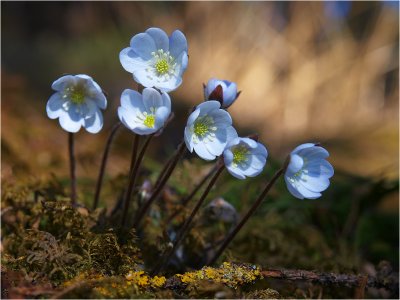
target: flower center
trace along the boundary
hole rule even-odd
[[[155,124],[155,116],[151,114],[147,114],[144,119],[143,124],[149,128],[153,128]]]
[[[194,133],[198,136],[202,137],[206,135],[208,131],[208,125],[202,122],[196,122],[194,126]]]
[[[80,104],[84,103],[85,99],[85,92],[83,88],[78,86],[79,87],[70,87],[66,88],[63,98],[69,98],[73,104]]]
[[[162,75],[167,73],[169,71],[169,67],[168,63],[166,59],[162,59],[158,61],[157,61],[155,65],[156,70],[158,74],[158,75]]]
[[[193,132],[197,138],[203,138],[208,135],[215,136],[214,132],[212,131],[216,131],[217,127],[213,126],[214,122],[213,118],[209,116],[206,115],[199,117],[198,118],[194,124],[193,128]]]
[[[177,64],[176,63],[174,58],[170,55],[169,51],[165,51],[162,49],[160,49],[155,52],[151,53],[153,57],[152,67],[147,68],[146,70],[149,74],[148,75],[152,80],[154,75],[155,75],[157,80],[167,80],[172,76],[174,75],[175,69]]]
[[[235,165],[242,164],[245,162],[246,162],[249,151],[246,146],[242,145],[239,145],[232,150],[233,156],[233,162]]]

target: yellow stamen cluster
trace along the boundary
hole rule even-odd
[[[244,145],[238,145],[232,149],[233,157],[233,164],[236,165],[242,164],[246,162],[248,155],[250,152],[246,146]]]
[[[208,134],[210,139],[211,137],[211,142],[215,135],[214,133],[217,129],[218,128],[212,125],[214,125],[214,121],[212,117],[205,115],[200,117],[199,116],[193,126],[193,132],[197,138],[205,138]]]
[[[79,86],[74,86],[76,87],[69,87],[65,89],[63,99],[69,98],[73,104],[80,104],[84,103],[85,99],[85,91],[83,87]]]
[[[152,67],[147,68],[146,71],[148,72],[148,76],[151,80],[155,74],[156,80],[169,80],[174,73],[177,65],[174,58],[170,55],[169,51],[164,51],[163,49],[159,49],[156,51],[151,53],[153,57]]]
[[[154,128],[155,122],[155,116],[151,114],[147,114],[143,122],[143,124],[149,128]]]
[[[169,70],[169,65],[166,59],[160,59],[162,60],[157,61],[155,65],[155,68],[159,76],[160,75],[166,74]]]
[[[194,125],[194,133],[198,136],[202,137],[206,135],[208,131],[208,126],[204,123],[200,122],[196,122]]]

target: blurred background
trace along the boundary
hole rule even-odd
[[[229,110],[240,135],[258,133],[268,149],[272,160],[282,161],[291,149],[303,142],[318,141],[329,150],[336,173],[326,197],[320,221],[332,214],[343,214],[332,221],[344,237],[351,240],[364,210],[378,219],[362,225],[367,234],[357,251],[371,245],[371,240],[382,238],[377,244],[372,261],[377,264],[382,258],[398,263],[399,90],[399,2],[321,2],[58,2],[46,3],[2,2],[2,106],[2,180],[10,182],[28,176],[48,176],[49,172],[67,177],[67,134],[58,126],[58,121],[47,118],[45,109],[53,81],[65,73],[90,74],[108,94],[108,107],[105,113],[104,127],[100,134],[92,135],[82,130],[77,135],[78,175],[81,181],[95,179],[106,138],[117,118],[116,113],[121,92],[126,88],[137,88],[132,76],[121,68],[118,55],[121,49],[127,47],[132,36],[153,26],[162,28],[169,34],[177,28],[184,32],[189,44],[189,64],[181,86],[171,94],[176,117],[163,135],[152,142],[147,160],[162,163],[181,140],[187,114],[191,107],[203,101],[202,83],[213,77],[237,82],[241,95]],[[117,137],[107,169],[108,177],[127,173],[132,136],[125,128]],[[326,250],[330,258],[339,253]],[[349,259],[348,252],[342,251],[343,258]],[[381,224],[372,237],[376,224]],[[336,210],[335,203],[344,204]],[[296,200],[289,197],[291,205]]]
[[[36,174],[49,165],[60,164],[63,170],[66,154],[66,136],[55,121],[48,119],[44,110],[47,100],[52,93],[51,83],[65,73],[85,73],[91,75],[109,95],[104,128],[100,134],[93,136],[83,131],[77,137],[79,155],[98,158],[100,154],[99,144],[103,144],[109,128],[116,122],[116,111],[122,89],[136,87],[131,75],[122,69],[118,56],[120,50],[127,46],[132,36],[152,26],[161,27],[168,33],[180,28],[186,35],[189,45],[190,62],[181,87],[171,94],[177,117],[173,126],[177,143],[182,133],[187,111],[190,107],[202,101],[202,84],[212,77],[236,81],[242,93],[238,101],[230,109],[235,125],[243,135],[257,132],[270,151],[272,157],[282,158],[299,142],[320,141],[329,149],[334,166],[351,173],[369,176],[398,177],[398,64],[399,19],[397,2],[271,2],[261,3],[249,2],[228,3],[192,2],[116,3],[67,2],[63,3],[2,3],[2,113],[3,176],[14,175],[20,167],[33,166]],[[175,145],[163,142],[163,148],[169,150]],[[117,162],[112,172],[117,172],[121,166]],[[9,155],[13,157],[10,165]]]

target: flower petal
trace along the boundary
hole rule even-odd
[[[248,138],[241,138],[241,141],[246,144],[249,148],[254,149],[255,149],[260,145],[263,147],[264,146],[260,144],[259,143],[252,139]]]
[[[222,109],[218,109],[220,110],[216,110],[208,114],[214,119],[214,121],[216,126],[228,126],[232,125],[232,119],[229,113],[226,111]],[[211,102],[213,101],[209,101],[207,102]],[[206,101],[205,103],[207,103]]]
[[[202,159],[207,160],[213,160],[217,157],[216,156],[211,154],[207,149],[204,144],[204,143],[201,142],[194,145],[194,150]]]
[[[70,109],[69,111],[64,111],[60,114],[59,121],[61,127],[65,130],[69,132],[74,133],[79,131],[82,125],[83,119],[79,117],[76,116],[76,112]]]
[[[188,63],[188,57],[187,52],[182,52],[176,59],[176,60],[178,63],[177,68],[178,66],[178,73],[177,71],[178,78],[182,79],[181,78],[181,77],[186,69],[187,69]],[[178,87],[180,84],[179,82]]]
[[[327,161],[323,159],[313,161],[309,164],[307,164],[307,170],[309,171],[309,175],[312,176],[324,176],[328,178],[332,177],[334,174],[334,170],[331,164]]]
[[[208,82],[205,88],[206,99],[207,98],[208,100],[209,95],[214,91],[218,84],[218,80],[214,78],[211,78]]]
[[[234,127],[232,126],[230,126],[226,128],[227,139],[228,143],[230,140],[238,137],[238,135]]]
[[[140,33],[133,36],[130,42],[130,45],[134,52],[139,55],[139,57],[146,61],[151,59],[152,58],[152,54],[150,53],[157,51],[156,43],[155,42],[153,38],[147,33]]]
[[[224,107],[228,107],[236,100],[237,92],[237,87],[236,83],[232,82],[224,81],[225,85],[226,83],[226,87],[223,91]]]
[[[167,107],[159,107],[156,112],[155,117],[155,128],[157,128],[157,130],[164,126],[164,125],[170,114],[170,109],[169,111]]]
[[[321,147],[320,147],[316,146],[318,147],[307,148],[309,149],[304,149],[298,152],[299,154],[300,155],[309,160],[309,161],[317,159],[323,159],[328,157],[329,155],[328,151]]]
[[[84,125],[83,125],[88,132],[93,134],[97,133],[102,129],[103,125],[103,117],[101,111],[97,108],[96,104],[94,110],[94,114],[90,115],[90,117],[84,119]]]
[[[251,162],[251,166],[256,169],[263,169],[266,163],[266,156],[262,155],[252,155]]]
[[[193,137],[192,133],[191,133],[189,128],[186,126],[184,130],[184,140],[186,145],[188,149],[192,154],[193,151],[193,146],[192,137]]]
[[[291,173],[289,174],[294,174],[301,170],[304,164],[304,161],[302,157],[296,154],[291,154],[290,156],[290,160],[289,164],[287,168],[287,172]]]
[[[142,93],[144,107],[145,107],[147,112],[150,113],[152,109],[156,109],[162,106],[163,102],[163,100],[160,93],[156,90],[152,88],[145,88]]]
[[[246,179],[245,175],[238,169],[232,166],[227,166],[227,170],[230,174],[236,178],[241,179],[241,180]]]
[[[74,85],[76,81],[75,77],[72,75],[66,75],[61,77],[52,83],[52,89],[56,91],[63,91],[67,86]]]
[[[300,183],[304,186],[309,190],[313,192],[321,192],[325,190],[329,187],[330,183],[329,179],[325,177],[302,176],[300,179]]]
[[[169,39],[167,35],[164,31],[159,28],[157,28],[153,27],[146,30],[146,33],[150,35],[153,39],[155,43],[157,49],[163,49],[164,51],[168,51],[169,49]]]
[[[188,48],[187,41],[185,36],[181,31],[177,30],[175,30],[171,35],[169,38],[169,50],[171,55],[176,58],[179,55],[184,51],[187,53],[188,52]]]
[[[201,116],[209,113],[209,112],[220,108],[220,103],[217,101],[207,101],[202,103],[198,105],[197,105],[196,109],[200,109],[200,114]]]
[[[58,93],[54,93],[49,99],[47,103],[46,108],[47,114],[50,119],[55,119],[59,117],[64,110],[62,106],[65,101],[60,93],[56,92]]]
[[[132,114],[133,113],[129,110],[121,106],[119,107],[118,108],[118,115],[120,120],[128,129],[132,130],[132,129],[137,127],[139,125],[137,124],[139,123],[135,122],[136,115]]]
[[[304,143],[306,144],[302,144],[296,147],[291,153],[293,153],[298,154],[296,153],[300,151],[300,150],[312,147],[316,146],[315,145],[315,143]]]
[[[171,101],[170,97],[166,92],[162,92],[161,97],[162,95],[163,105],[163,106],[167,107],[169,110],[170,112],[171,110]]]
[[[236,136],[237,137],[229,136],[227,133],[228,138],[227,139],[227,143],[226,147],[227,149],[239,144],[241,142],[241,138]],[[230,127],[228,128],[232,128],[234,127]],[[227,132],[228,134],[228,131]],[[235,132],[236,134],[236,131]]]
[[[147,68],[148,64],[148,63],[139,56],[132,48],[129,47],[122,50],[119,55],[120,60],[121,64],[126,71],[132,73],[138,70],[141,70]]]
[[[142,95],[136,91],[128,89],[125,89],[121,95],[121,106],[128,110],[135,112],[138,110],[142,112],[146,111],[144,104],[143,105]]]
[[[233,161],[234,156],[233,155],[232,151],[230,149],[226,149],[223,153],[224,158],[224,162],[226,166],[232,165],[231,164]]]
[[[296,188],[300,194],[302,194],[305,198],[310,199],[315,199],[321,197],[322,194],[318,192],[314,192],[307,189],[304,185],[299,182],[298,182],[296,186]]]
[[[304,196],[298,192],[294,185],[292,184],[287,176],[284,176],[284,177],[286,184],[287,187],[290,193],[295,197],[299,199],[304,199]]]
[[[220,156],[223,152],[227,143],[226,137],[226,130],[217,130],[215,133],[215,138],[211,141],[203,142],[210,153],[216,156]]]
[[[189,126],[193,124],[198,117],[200,113],[200,109],[198,107],[196,110],[191,113],[189,117],[187,122],[187,126]]]

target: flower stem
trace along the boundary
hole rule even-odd
[[[219,176],[224,169],[224,164],[219,165],[217,170],[200,198],[193,209],[189,217],[188,217],[178,233],[173,246],[160,261],[160,262],[153,271],[152,274],[156,274],[162,271],[165,265],[169,260],[183,240],[186,235],[189,231],[189,228],[196,214],[200,208],[207,196],[211,189],[214,185]]]
[[[269,191],[278,179],[283,173],[285,170],[285,166],[277,171],[273,177],[256,200],[245,216],[241,220],[225,239],[223,243],[214,256],[209,261],[206,265],[211,265],[215,263],[220,256],[236,235],[260,205]]]
[[[147,137],[143,146],[139,154],[135,164],[134,166],[131,183],[129,184],[133,187],[134,187],[136,183],[136,179],[139,171],[140,166],[144,156],[146,150],[154,134],[152,134]],[[138,211],[140,209],[139,205],[138,207]],[[133,188],[132,189],[133,191]]]
[[[103,180],[104,176],[105,167],[108,159],[109,150],[115,135],[122,123],[120,122],[119,122],[114,125],[108,138],[106,144],[103,155],[97,182],[96,187],[92,210],[93,209],[94,210],[97,208]]]
[[[217,169],[217,165],[215,165],[202,179],[201,181],[197,183],[197,184],[192,191],[187,197],[185,197],[181,204],[183,206],[182,207],[175,211],[167,220],[165,224],[166,226],[178,215],[182,212],[184,208],[187,204],[201,188],[207,180]]]
[[[74,206],[76,203],[76,194],[77,196],[76,189],[76,176],[75,171],[76,165],[75,161],[74,148],[74,134],[70,132],[69,131],[68,137],[69,151],[70,169],[70,173],[71,183],[70,181],[71,193],[70,197],[71,199],[71,204]]]
[[[170,157],[167,162],[164,166],[157,178],[154,185],[155,188],[159,185],[161,181],[168,169],[171,163],[174,159],[175,156],[174,155]]]
[[[133,189],[132,183],[133,177],[133,172],[136,160],[137,153],[138,149],[140,135],[135,134],[132,150],[131,163],[130,165],[129,178],[127,190],[124,202],[124,206],[123,213],[121,221],[121,225],[124,227],[126,223],[126,219],[130,203],[130,200]]]
[[[171,162],[169,167],[160,181],[159,185],[157,186],[151,196],[137,212],[134,218],[134,223],[133,225],[136,229],[147,212],[150,207],[150,206],[158,196],[162,190],[169,178],[177,164],[180,158],[184,155],[186,148],[184,141],[182,141],[179,146],[174,156],[174,158]]]

